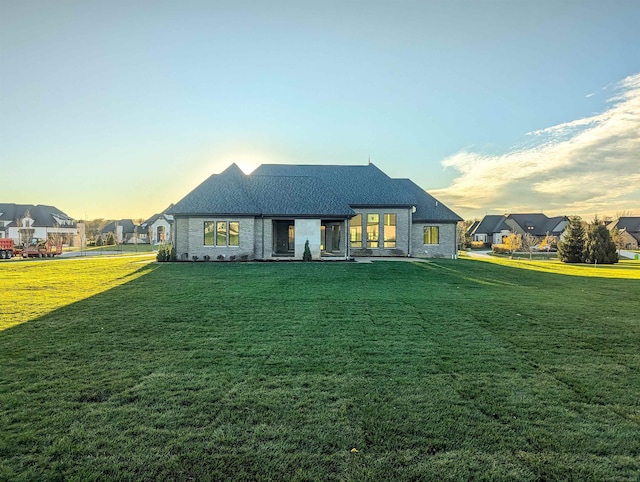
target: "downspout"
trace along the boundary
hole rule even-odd
[[[409,208],[409,213],[408,234],[408,246],[407,257],[411,257],[412,255],[411,251],[412,239],[412,225],[413,211],[414,207],[410,207],[412,208]]]
[[[178,224],[178,220],[179,219],[174,216],[174,228],[175,228],[173,233],[174,247],[176,255],[176,259],[180,261],[180,256],[178,252]],[[149,239],[149,243],[151,244],[151,239]]]
[[[452,255],[452,259],[457,259],[458,249],[458,225],[457,221],[454,225],[454,254]]]
[[[264,214],[261,214],[262,224],[261,222],[262,227],[261,228],[262,234],[261,238],[262,250],[262,260],[266,259],[265,258],[265,254],[264,237]]]

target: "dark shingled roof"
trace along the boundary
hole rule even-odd
[[[311,176],[321,180],[341,195],[350,206],[382,206],[386,205],[409,206],[413,205],[411,197],[397,187],[385,173],[372,164],[356,166],[336,165],[298,165],[276,164],[263,164],[253,172],[252,176],[268,175],[273,176]]]
[[[467,230],[467,235],[471,236],[480,223],[480,220],[474,220]]]
[[[548,233],[555,235],[559,235],[564,230],[554,230],[562,221],[567,219],[565,216],[560,216],[549,218],[543,213],[527,213],[525,214],[510,214],[506,218],[511,219],[517,223],[524,231],[534,236],[544,236]]]
[[[0,220],[5,221],[7,226],[15,226],[17,219],[24,217],[27,212],[34,221],[33,224],[34,227],[77,227],[74,220],[56,207],[47,205],[38,205],[7,203],[0,203]]]
[[[101,234],[106,234],[111,232],[116,233],[116,224],[122,227],[122,231],[124,234],[129,233],[135,233],[135,224],[132,219],[120,219],[122,220],[115,221],[108,224],[101,230]]]
[[[473,225],[469,232],[470,235],[479,234],[485,234],[490,235],[505,230],[512,231],[512,227],[506,222],[509,220],[514,222],[525,232],[535,236],[544,236],[548,233],[556,236],[561,234],[564,229],[556,229],[560,223],[568,219],[564,216],[559,216],[548,218],[544,213],[527,213],[523,214],[495,215],[487,215],[477,224]]]
[[[372,164],[362,166],[266,164],[259,167],[250,175],[244,175],[237,165],[233,164],[223,172],[211,176],[171,208],[168,213],[178,215],[184,214],[197,215],[287,215],[352,217],[355,213],[351,208],[366,206],[388,206],[405,207],[416,206],[415,222],[433,221],[456,222],[462,220],[459,216],[408,179],[392,179]]]
[[[614,222],[609,224],[608,228],[611,229],[616,228],[620,230],[625,229],[629,234],[636,233],[640,233],[640,217],[627,216],[625,217],[621,217]]]
[[[184,214],[255,215],[316,215],[348,217],[355,214],[349,206],[338,194],[319,179],[305,176],[288,176],[244,175],[237,165],[233,164],[220,174],[211,176],[171,208],[168,213],[176,215]]]
[[[409,179],[392,179],[393,183],[401,189],[412,200],[411,204],[415,206],[416,210],[413,216],[413,222],[432,222],[436,221],[445,222],[455,222],[462,221],[462,218],[455,213],[445,205],[440,202]]]
[[[485,215],[485,216],[476,227],[474,231],[470,235],[480,234],[484,234],[491,235],[500,231],[505,230],[510,231],[511,229],[506,223],[506,216],[502,215]]]

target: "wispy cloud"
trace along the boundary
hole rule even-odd
[[[594,93],[590,93],[584,96],[587,98],[589,98],[594,96],[596,94]]]
[[[640,73],[626,78],[617,84],[607,109],[602,113],[528,133],[534,142],[527,147],[512,150],[502,155],[486,155],[465,150],[443,160],[442,165],[457,171],[459,175],[448,188],[430,191],[466,217],[481,216],[487,212],[519,212],[544,210],[548,214],[576,214],[589,217],[595,214],[613,214],[618,211],[633,211],[640,216]]]

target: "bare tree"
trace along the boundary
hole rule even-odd
[[[522,237],[521,242],[523,248],[529,252],[531,261],[532,257],[533,248],[538,245],[538,238],[529,233],[525,233]]]
[[[624,236],[622,234],[621,230],[616,227],[614,227],[614,228],[610,230],[611,239],[615,245],[619,256],[620,254],[620,250],[624,249],[626,247],[625,242]]]

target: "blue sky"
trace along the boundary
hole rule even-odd
[[[235,161],[248,172],[261,163],[365,164],[369,159],[392,177],[409,177],[465,218],[508,212],[543,211],[548,214],[609,215],[628,210],[640,216],[640,3],[636,1],[353,1],[347,2],[217,1],[0,1],[0,202],[53,204],[75,218],[145,218],[179,200],[204,179]]]

